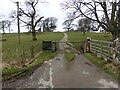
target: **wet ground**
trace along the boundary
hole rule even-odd
[[[87,58],[80,54],[76,53],[75,56],[75,60],[71,62],[67,62],[65,59],[64,53],[59,53],[56,57],[48,61],[47,61],[40,67],[36,70],[35,71],[30,77],[23,79],[17,81],[12,83],[6,84],[2,87],[13,88],[118,88],[118,84],[117,80],[113,79],[112,77],[98,68],[87,59]],[[60,43],[60,49],[61,51],[65,49],[63,48],[70,47],[64,43]],[[60,41],[67,41],[67,34],[65,34],[63,39]]]

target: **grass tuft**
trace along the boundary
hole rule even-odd
[[[100,59],[95,56],[90,54],[91,53],[85,53],[84,55],[91,61],[100,68],[104,71],[108,73],[114,77],[116,79],[120,79],[119,74],[117,71],[118,70],[113,70],[108,62],[106,65],[105,61]]]
[[[75,54],[71,52],[70,53],[66,52],[65,53],[65,57],[68,62],[70,62],[74,60],[75,56]]]

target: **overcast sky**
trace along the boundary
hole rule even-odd
[[[51,17],[56,17],[58,20],[58,26],[57,31],[63,31],[62,26],[63,21],[64,21],[66,16],[65,11],[61,9],[60,4],[60,3],[64,1],[65,0],[45,0],[48,1],[48,4],[40,4],[38,7],[39,12],[40,10],[40,15],[46,17],[44,18]],[[15,3],[14,3],[9,0],[0,0],[0,17],[3,17],[1,18],[0,19],[0,20],[5,19],[7,19],[9,15],[12,10],[16,10],[16,8],[17,8]],[[11,1],[16,1],[14,2],[19,1],[20,3],[21,8],[23,4],[23,2],[26,0],[13,0]],[[15,26],[14,29],[17,28],[17,26]],[[16,31],[14,30],[14,32],[17,32],[17,29]],[[22,29],[21,31],[23,31]]]

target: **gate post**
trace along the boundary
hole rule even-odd
[[[86,51],[87,53],[91,53],[91,38],[89,37],[87,37],[86,46]]]
[[[118,37],[115,41],[114,39],[113,45],[113,49],[112,47],[113,53],[113,62],[116,64],[120,64],[120,39]]]
[[[31,58],[33,58],[34,57],[34,53],[33,46],[30,46],[30,50]]]
[[[52,41],[52,51],[55,52],[56,52],[57,48],[56,41]]]

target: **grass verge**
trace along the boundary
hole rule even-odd
[[[36,57],[36,60],[30,64],[22,68],[12,67],[12,66],[8,68],[3,69],[2,72],[2,76],[3,74],[2,80],[5,81],[13,78],[17,76],[17,78],[20,78],[24,76],[25,74],[26,76],[26,72],[29,71],[34,67],[39,64],[41,64],[39,65],[43,64],[44,61],[51,59],[56,56],[57,53],[55,52],[52,53],[52,52],[43,51],[42,55],[41,53],[40,55],[37,59]]]
[[[46,51],[45,51],[41,54],[40,55],[38,58],[38,60],[43,60],[41,61],[52,59],[50,58],[55,58],[53,57],[57,55],[57,53],[56,52]]]
[[[74,60],[75,56],[75,54],[71,52],[65,52],[65,57],[68,62],[70,62]]]
[[[64,49],[66,50],[71,50],[71,47],[67,47],[67,48]]]
[[[115,70],[112,70],[110,64],[106,64],[105,61],[100,59],[95,56],[90,54],[91,53],[85,53],[84,56],[85,56],[96,65],[103,70],[111,75],[116,79],[120,79],[119,72],[118,74],[117,70],[113,69]]]

